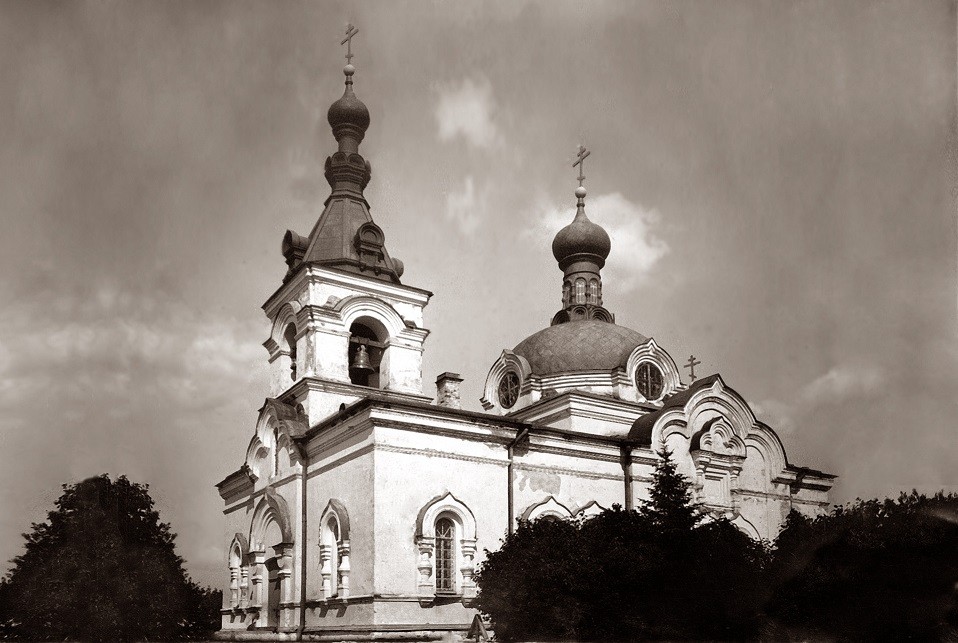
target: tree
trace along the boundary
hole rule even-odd
[[[767,634],[772,638],[805,638],[958,640],[958,495],[938,493],[931,497],[913,492],[894,499],[858,501],[811,520],[793,511],[780,534],[769,579],[771,596]]]
[[[123,475],[113,482],[106,474],[63,487],[63,493],[45,522],[33,525],[26,537],[26,551],[13,560],[13,567],[0,587],[0,617],[6,637],[35,640],[108,640],[171,639],[201,636],[218,627],[219,592],[201,588],[189,579],[174,548],[175,534],[160,520],[147,486],[132,483]]]
[[[644,513],[650,518],[657,529],[670,535],[690,532],[702,519],[703,515],[700,507],[694,502],[691,482],[680,473],[670,451],[664,450],[658,453],[659,457],[653,474],[649,500],[644,503]]]
[[[756,631],[762,574],[768,551],[762,543],[755,542],[723,518],[709,518],[693,500],[691,482],[679,473],[670,453],[662,451],[653,476],[650,498],[638,511],[628,511],[616,506],[585,522],[552,520],[521,524],[496,553],[489,551],[476,579],[480,589],[477,606],[492,619],[497,637],[502,640],[610,640],[743,638]]]
[[[482,590],[476,600],[476,606],[484,613],[493,615],[497,639],[506,641],[523,640],[565,640],[581,638],[580,623],[585,602],[581,594],[581,580],[585,571],[585,559],[578,525],[573,522],[546,518],[533,522],[521,521],[514,533],[508,535],[500,549],[495,552],[486,551],[486,558],[476,576],[476,582]]]

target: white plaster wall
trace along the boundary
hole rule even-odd
[[[516,518],[530,506],[546,500],[550,495],[572,512],[594,500],[605,508],[610,508],[613,504],[626,505],[624,475],[620,463],[537,451],[533,449],[515,457],[515,480],[514,493]]]
[[[381,370],[386,372],[386,382],[384,388],[394,391],[416,394],[422,394],[422,348],[413,348],[401,345],[393,337],[387,350],[385,351]]]
[[[370,594],[373,590],[372,575],[373,542],[372,537],[373,509],[373,454],[370,448],[370,431],[361,431],[322,449],[321,454],[310,466],[307,478],[307,600],[317,600],[321,598],[322,581],[319,562],[320,519],[330,499],[336,499],[343,503],[348,513],[350,522],[350,595]]]
[[[268,371],[269,381],[269,393],[270,397],[277,397],[289,388],[294,382],[291,377],[290,363],[291,361],[289,355],[279,355],[269,363]]]
[[[476,564],[482,561],[484,548],[497,549],[507,530],[507,470],[503,463],[477,461],[477,452],[489,451],[488,446],[445,436],[432,436],[379,427],[377,432],[377,449],[375,453],[375,528],[376,591],[383,594],[413,597],[418,593],[417,549],[415,542],[416,516],[428,502],[449,492],[473,511],[477,525]],[[390,604],[391,618],[415,622],[468,622],[473,612],[458,603],[440,608],[422,608],[416,602]],[[433,451],[429,454],[411,452],[427,445]],[[500,458],[505,449],[499,446]]]

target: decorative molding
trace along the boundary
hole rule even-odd
[[[566,506],[558,502],[552,494],[545,499],[527,507],[520,515],[521,520],[533,521],[546,516],[554,516],[563,519],[572,519],[575,515]]]
[[[581,470],[540,465],[524,464],[517,461],[514,465],[514,470],[537,471],[556,473],[576,476],[589,479],[595,479],[621,481],[625,478],[621,475],[602,474]],[[639,479],[634,476],[633,479]]]
[[[635,401],[646,401],[660,406],[664,398],[673,394],[681,383],[681,377],[677,366],[669,354],[656,343],[654,339],[649,339],[647,342],[635,348],[628,358],[626,365],[626,372],[631,385],[631,389],[635,391]],[[646,400],[638,390],[635,384],[636,371],[641,364],[647,362],[655,365],[663,373],[663,391],[656,400]]]
[[[470,508],[448,492],[434,498],[423,506],[417,514],[415,540],[418,551],[417,563],[419,596],[421,605],[432,605],[438,598],[435,575],[435,523],[440,516],[448,516],[456,525],[456,534],[459,546],[456,552],[459,574],[456,590],[464,604],[470,604],[478,592],[474,580],[474,561],[477,538],[477,529],[475,517]]]
[[[531,368],[527,359],[506,348],[490,369],[483,388],[484,393],[480,401],[485,411],[494,410],[503,415],[518,410],[529,403],[528,394],[530,390],[529,379]],[[520,385],[519,396],[514,404],[506,410],[500,403],[498,397],[498,387],[501,378],[509,371],[515,372],[519,375]]]
[[[377,451],[381,451],[440,458],[506,467],[508,466],[508,462],[505,456],[501,459],[490,458],[458,454],[432,449],[409,447],[403,447],[394,445],[379,443],[375,443],[372,448]]]

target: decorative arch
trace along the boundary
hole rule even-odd
[[[689,452],[706,451],[719,454],[746,457],[746,444],[736,433],[722,415],[707,421],[704,426],[691,437],[689,444]]]
[[[533,521],[543,517],[552,516],[562,519],[571,519],[575,516],[566,506],[560,503],[551,495],[544,500],[527,507],[520,516],[520,520]]]
[[[336,302],[333,308],[339,314],[343,324],[347,329],[355,322],[364,317],[372,319],[381,324],[387,336],[381,339],[385,341],[402,333],[407,327],[403,318],[391,305],[379,299],[365,295],[350,295]]]
[[[436,524],[441,518],[447,526],[452,521],[456,533],[451,536],[452,548],[451,567],[458,570],[455,585],[451,592],[461,596],[463,603],[469,606],[476,595],[476,586],[473,579],[477,534],[475,517],[470,509],[448,492],[436,497],[424,505],[417,515],[415,537],[418,553],[417,569],[419,573],[418,587],[421,604],[429,604],[436,599],[437,589],[436,581],[437,573],[435,557],[437,553],[437,541]],[[450,542],[449,534],[444,534],[443,541]]]
[[[269,476],[268,456],[270,451],[268,446],[261,440],[258,433],[253,436],[249,444],[246,455],[245,464],[249,469],[254,483],[260,479],[267,479]]]
[[[781,441],[777,435],[769,426],[762,422],[756,422],[754,429],[745,439],[746,446],[753,446],[761,452],[765,459],[771,480],[781,475],[786,469],[788,465],[785,451]]]
[[[526,358],[506,349],[501,354],[489,371],[483,388],[484,394],[481,402],[485,410],[496,409],[503,413],[520,408],[525,386],[531,373],[531,366]],[[519,398],[513,406],[507,409],[500,404],[498,397],[498,388],[501,378],[509,371],[517,373],[520,381],[520,391]]]
[[[295,299],[284,304],[279,310],[273,320],[270,333],[270,341],[276,346],[275,351],[288,350],[288,347],[284,347],[285,340],[284,335],[288,326],[292,324],[299,333],[300,325],[296,320],[302,308],[301,304]]]
[[[265,544],[262,541],[270,522],[275,522],[281,531],[283,543],[295,543],[295,534],[291,527],[290,513],[285,499],[274,490],[268,487],[254,510],[251,522],[249,542],[260,551]]]
[[[677,366],[669,354],[656,343],[654,339],[650,339],[645,343],[636,347],[629,356],[626,365],[626,373],[633,387],[638,369],[641,364],[648,362],[658,367],[663,376],[663,391],[657,400],[647,400],[651,402],[658,402],[675,393],[681,382],[680,374]],[[642,398],[636,388],[636,399]]]
[[[745,518],[739,513],[731,522],[732,524],[744,533],[755,540],[761,540],[762,537],[755,525]]]
[[[738,436],[743,439],[748,435],[757,421],[750,407],[735,391],[725,385],[721,378],[717,378],[713,385],[696,392],[685,405],[689,426],[702,426],[715,415],[723,416]]]
[[[476,540],[477,529],[474,514],[468,507],[449,492],[434,498],[421,508],[417,516],[416,531],[416,537],[434,537],[434,527],[435,521],[439,514],[445,512],[454,514],[462,521],[464,529],[463,538]]]
[[[268,397],[259,412],[254,435],[249,444],[246,456],[246,464],[253,472],[257,479],[268,480],[273,473],[273,464],[268,457],[272,454],[283,455],[282,468],[290,466],[301,460],[301,453],[293,439],[308,431],[308,420],[301,405],[293,406]]]
[[[600,505],[597,501],[593,500],[582,506],[574,512],[576,517],[588,519],[600,514],[607,509]]]
[[[233,537],[228,550],[229,563],[230,567],[234,566],[238,567],[245,564],[249,551],[249,541],[243,534],[236,532]]]
[[[348,541],[349,537],[350,525],[348,513],[343,503],[336,499],[330,499],[321,515],[320,524],[324,524],[330,515],[335,516],[339,527],[341,539]]]

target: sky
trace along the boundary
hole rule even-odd
[[[286,273],[279,245],[286,228],[308,235],[329,192],[321,168],[335,145],[324,114],[342,93],[343,33],[349,21],[360,29],[353,45],[356,93],[369,107],[372,122],[361,150],[374,171],[366,195],[391,255],[405,261],[404,283],[435,292],[426,312],[425,390],[444,370],[462,373],[464,406],[476,410],[486,372],[501,352],[547,325],[561,303],[561,274],[550,251],[553,236],[575,213],[575,148],[586,144],[587,211],[612,237],[612,252],[603,273],[605,305],[621,324],[655,338],[680,364],[695,353],[699,375],[719,372],[782,437],[790,462],[838,473],[835,501],[893,495],[905,489],[958,491],[958,227],[956,223],[956,5],[952,2],[574,2],[200,2],[0,2],[0,459],[0,562],[20,553],[23,533],[53,507],[62,485],[105,472],[148,484],[164,520],[171,523],[189,571],[199,582],[223,584],[222,502],[213,485],[240,466],[265,395],[268,322],[260,307]]]

